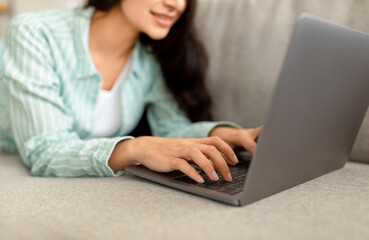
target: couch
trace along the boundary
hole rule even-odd
[[[32,177],[18,156],[0,153],[0,239],[206,239],[369,239],[369,115],[364,120],[348,163],[341,169],[244,207],[234,207],[165,187],[127,174],[116,178],[88,178],[66,179]],[[213,112],[216,120],[230,120],[247,127],[255,127],[263,123],[271,96],[295,21],[300,12],[308,12],[369,33],[369,3],[361,0],[281,0],[277,1],[263,0],[199,0],[196,22],[211,59],[207,82],[214,100]]]

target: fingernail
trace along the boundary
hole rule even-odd
[[[228,181],[232,181],[233,180],[229,171],[227,174],[227,177]]]
[[[212,175],[214,180],[219,180],[219,178],[215,171],[212,171]]]
[[[238,163],[239,162],[237,156],[235,154],[233,158],[234,163]]]
[[[199,175],[197,175],[197,178],[198,182],[203,183],[204,183],[204,179]]]

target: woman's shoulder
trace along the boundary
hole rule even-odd
[[[38,12],[29,12],[20,14],[14,17],[10,23],[8,29],[23,28],[28,28],[34,31],[41,30],[48,30],[56,34],[66,32],[71,32],[79,19],[85,20],[84,21],[89,19],[92,9],[77,8],[65,8],[63,9],[56,9]]]
[[[12,24],[21,25],[33,25],[33,26],[45,23],[51,24],[55,22],[60,22],[61,19],[63,19],[62,23],[63,22],[67,19],[73,16],[74,9],[52,9],[54,10],[50,10],[38,12],[28,12],[20,14],[14,17],[11,22]]]

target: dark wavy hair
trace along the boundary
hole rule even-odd
[[[161,67],[162,73],[168,88],[171,92],[182,110],[188,115],[189,119],[193,122],[211,120],[212,118],[210,110],[211,104],[210,95],[205,86],[205,75],[208,64],[208,60],[206,52],[202,44],[199,40],[196,33],[194,23],[194,17],[196,6],[196,0],[187,0],[187,7],[184,13],[171,29],[167,37],[161,40],[154,40],[141,32],[140,39],[141,43],[145,46],[149,46],[152,54],[156,57]],[[123,0],[87,0],[86,8],[92,6],[101,11],[108,11]]]

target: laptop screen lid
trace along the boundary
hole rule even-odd
[[[315,178],[334,170],[343,167],[349,156],[355,139],[367,109],[369,101],[369,35],[352,29],[335,24],[303,13],[298,19],[271,102],[264,127],[258,141],[258,146],[250,166],[249,173],[244,190],[244,194],[241,200],[241,205],[245,205]]]

